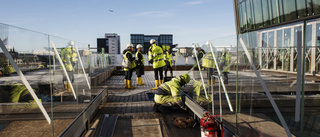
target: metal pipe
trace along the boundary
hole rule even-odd
[[[222,84],[222,86],[224,90],[225,94],[229,107],[230,111],[233,112],[233,108],[230,101],[228,94],[223,81],[222,80],[221,76],[221,72],[220,72],[218,64],[214,53],[212,47],[212,43],[209,41],[210,42],[209,45],[213,58],[216,66],[217,72],[218,70],[218,75],[220,78],[220,80]]]
[[[83,71],[86,81],[88,85],[89,89],[91,89],[91,87],[86,73],[81,59],[80,56],[78,49],[77,45],[76,47],[75,45],[77,53],[79,61]]]
[[[194,43],[193,47],[194,45],[194,52],[196,59],[196,60],[200,74],[200,75],[202,82],[203,87],[205,87],[205,85],[203,79],[202,73],[200,67],[199,61],[196,54],[196,51],[195,46],[196,46]],[[205,93],[206,97],[206,99],[208,99],[207,92],[206,93],[206,88],[204,88]]]
[[[60,66],[62,66],[64,73],[66,76],[70,86],[71,86],[72,92],[74,96],[75,99],[77,99],[76,96],[73,86],[68,75],[65,67],[62,61],[61,57],[60,57],[55,45],[52,40],[51,43],[54,49],[54,51],[58,58],[58,60],[60,64]]]

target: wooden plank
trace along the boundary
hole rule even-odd
[[[158,119],[133,119],[132,122],[132,129],[133,137],[162,137],[162,131],[161,133],[160,123]]]

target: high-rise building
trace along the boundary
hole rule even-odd
[[[104,53],[115,54],[120,54],[120,36],[115,33],[105,33],[105,38],[98,38],[97,41],[97,52],[100,53],[102,52],[102,48],[104,48]]]
[[[151,39],[155,39],[156,40],[158,45],[162,46],[163,45],[172,45],[173,43],[173,36],[172,34],[168,34],[152,35],[136,34],[131,34],[130,37],[130,41],[134,46],[134,52],[136,52],[136,45],[141,44],[143,47],[142,53],[144,54],[148,52],[149,47],[151,46],[150,41]]]
[[[98,38],[97,41],[97,52],[100,53],[105,52],[103,53],[114,54],[120,54],[120,36],[115,33],[105,33],[105,38]],[[115,62],[115,56],[109,56],[111,57],[107,59],[109,60],[111,64],[114,64]]]

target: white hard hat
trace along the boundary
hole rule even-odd
[[[150,44],[152,44],[156,43],[156,40],[155,39],[151,39],[150,42]]]
[[[212,43],[209,41],[207,41],[206,44],[208,46]]]
[[[74,41],[70,40],[72,41],[69,41],[68,45],[73,46],[74,46]]]
[[[139,44],[135,47],[138,49],[138,48],[142,48],[142,46],[143,45]]]
[[[130,43],[128,45],[127,43],[127,48],[132,47],[134,46]]]

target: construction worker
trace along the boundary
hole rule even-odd
[[[201,94],[199,93],[203,93],[204,90],[203,85],[201,81],[196,81],[198,80],[193,79],[193,100],[197,103],[202,106],[207,105],[210,103],[211,103],[212,98],[212,94],[208,92],[207,93],[207,98],[206,95]],[[204,84],[205,87],[208,85]]]
[[[151,89],[155,90],[157,89],[159,85],[163,83],[163,68],[166,64],[164,60],[164,57],[162,48],[156,44],[156,40],[155,39],[151,39],[150,42],[151,45],[149,49],[148,55],[149,63],[153,65],[155,77],[155,87]],[[159,81],[159,77],[160,75],[160,79]]]
[[[135,58],[132,55],[133,46],[130,42],[128,45],[127,43],[127,50],[126,48],[123,52],[123,60],[126,60],[127,66],[129,66],[129,68],[124,67],[123,70],[124,68],[125,74],[125,88],[131,89],[135,89],[136,88],[132,86],[132,81],[131,79],[133,71],[136,66],[135,61],[134,63]]]
[[[225,70],[224,69],[228,66],[231,62],[231,55],[228,53],[227,48],[226,50],[224,47],[223,52],[221,56],[220,63],[220,68],[221,66],[223,71],[224,70],[223,73],[224,75],[224,84],[228,84],[228,74],[230,70],[230,67],[229,67]]]
[[[202,49],[201,48],[199,44],[196,44],[196,51],[197,51],[196,55],[198,59],[198,61],[202,61],[201,60],[205,54],[205,51]],[[197,62],[196,57],[194,57],[195,63],[197,66],[197,63],[196,60]],[[196,70],[198,70],[197,68]]]
[[[184,110],[188,109],[187,108],[184,104],[181,97],[180,92],[181,87],[186,84],[189,83],[190,79],[190,76],[187,74],[183,74],[183,75],[173,78],[169,81],[165,82],[165,83],[160,85],[158,89],[156,90],[154,100],[155,100],[154,111],[157,112],[168,112],[169,109],[169,112],[172,108],[173,107],[177,106]]]
[[[170,46],[163,46],[165,61],[166,65],[165,70],[165,77],[167,77],[167,73],[168,69],[170,69],[170,73],[171,77],[173,76],[172,63],[172,57],[171,59],[172,53],[172,47]]]
[[[69,41],[68,45],[63,49],[61,51],[61,57],[64,67],[65,67],[70,80],[72,83],[74,80],[74,68],[78,60],[76,50],[72,47],[74,46],[74,42],[73,41]],[[64,74],[63,78],[64,88],[69,90],[68,91],[68,92],[72,92],[71,87],[69,82],[68,84],[67,78]],[[62,68],[62,66],[59,67]]]
[[[142,78],[141,75],[144,75],[144,57],[142,53],[141,54],[142,50],[142,45],[140,44],[138,44],[136,48],[137,48],[137,51],[135,57],[136,55],[136,62],[137,70],[136,68],[137,81],[137,85],[146,85],[142,82]]]
[[[214,73],[216,66],[214,61],[213,56],[211,52],[210,52],[206,54],[205,55],[202,61],[202,67],[206,68],[207,72],[207,85],[211,85],[211,77]],[[213,78],[213,84],[215,84],[215,78]],[[210,46],[209,43],[210,42],[207,42],[207,46]]]

